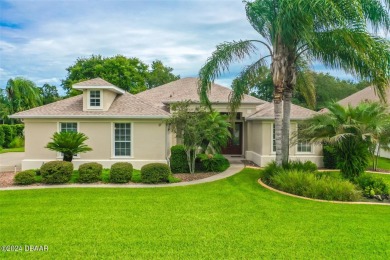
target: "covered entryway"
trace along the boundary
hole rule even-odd
[[[243,133],[243,122],[236,122],[233,128],[229,129],[231,130],[231,135],[232,135],[228,142],[226,147],[222,149],[222,153],[225,154],[241,155],[242,153]]]

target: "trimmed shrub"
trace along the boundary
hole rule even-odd
[[[71,162],[59,161],[52,161],[47,163],[46,163],[40,168],[40,172],[42,177],[42,182],[44,183],[51,184],[64,183],[68,182],[71,178],[73,171],[73,165]]]
[[[14,137],[13,128],[9,125],[3,124],[5,125],[1,125],[0,127],[2,127],[4,134],[4,140],[3,147],[5,148],[9,148],[10,143],[11,143]]]
[[[333,146],[327,144],[323,144],[323,158],[324,168],[329,169],[337,169],[337,157],[335,149]]]
[[[23,137],[17,136],[16,136],[9,145],[9,148],[15,148],[24,147],[24,141]]]
[[[388,185],[384,182],[383,178],[378,177],[365,173],[360,176],[356,178],[355,178],[354,182],[361,188],[365,197],[372,198],[375,196],[388,197],[389,195],[389,189]]]
[[[299,170],[282,170],[271,176],[271,185],[276,188],[286,192],[311,198],[328,200],[347,201],[355,201],[360,199],[360,193],[352,183],[346,180],[336,179],[326,175],[318,176],[314,173],[307,172]]]
[[[132,177],[133,167],[131,163],[123,162],[119,162],[112,165],[110,171],[110,182],[115,183],[126,183],[130,181]]]
[[[82,183],[91,183],[96,182],[101,180],[102,170],[103,168],[101,164],[94,162],[90,162],[92,163],[85,163],[79,166],[79,170],[78,168],[79,173],[79,177],[78,181]]]
[[[202,163],[203,169],[208,172],[222,172],[229,168],[230,164],[229,162],[223,155],[219,154],[213,154],[215,155],[209,154],[199,154],[198,157],[199,158],[201,163]]]
[[[22,185],[27,185],[35,183],[35,178],[36,174],[35,170],[25,170],[27,171],[22,171],[16,174],[14,178],[14,182],[17,184]]]
[[[3,128],[0,126],[0,148],[4,146],[5,138],[5,136]]]
[[[189,168],[187,158],[187,156],[183,145],[175,145],[177,146],[172,146],[171,149],[170,166],[172,173],[189,173]]]
[[[152,163],[144,165],[141,169],[141,181],[144,183],[158,183],[167,182],[169,181],[169,177],[171,174],[170,168],[167,164],[159,163]]]
[[[15,136],[22,137],[23,139],[24,135],[24,124],[14,124],[16,125],[12,125],[14,134]]]

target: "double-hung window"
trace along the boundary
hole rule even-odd
[[[276,146],[275,131],[275,124],[272,124],[272,152],[276,152]]]
[[[312,144],[307,140],[305,140],[301,138],[300,139],[299,132],[303,130],[302,127],[303,126],[298,125],[298,139],[297,148],[297,152],[304,153],[311,153],[312,151]]]
[[[115,157],[130,157],[131,155],[131,127],[131,123],[114,123],[114,153]]]
[[[60,132],[77,132],[77,123],[73,122],[61,122],[60,125]]]
[[[76,122],[60,122],[59,125],[59,132],[78,132],[78,126]],[[57,155],[62,158],[63,156],[62,152]],[[77,154],[75,154],[74,157],[77,158],[80,156]]]
[[[102,102],[101,91],[99,90],[90,90],[89,93],[89,107],[92,108],[101,108],[102,106]]]

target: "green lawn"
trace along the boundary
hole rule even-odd
[[[378,167],[379,169],[390,170],[390,159],[386,158],[381,158],[383,157],[379,158],[378,159]]]
[[[12,152],[22,152],[26,151],[24,149],[24,147],[19,147],[21,148],[9,148],[5,149],[4,147],[4,149],[0,149],[0,154]]]
[[[390,215],[390,206],[333,204],[309,201],[285,196],[262,188],[257,182],[259,170],[247,169],[242,172],[227,179],[205,184],[183,187],[154,188],[138,189],[82,188],[9,191],[0,191],[0,245],[49,245],[49,252],[0,252],[0,257],[15,258],[77,259],[104,258],[116,259],[125,258],[150,259],[160,258],[173,259],[263,259],[322,259],[326,258],[349,259],[389,259],[390,255],[389,236],[390,222],[386,221]]]

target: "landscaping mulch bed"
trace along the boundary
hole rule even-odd
[[[178,174],[173,174],[173,176],[182,180],[182,182],[187,182],[202,179],[216,175],[218,173],[197,173],[191,174],[185,173],[182,173]]]
[[[197,180],[202,179],[216,175],[217,173],[212,172],[210,173],[197,173],[191,174],[185,173],[177,174],[173,174],[174,177],[181,179],[182,182],[188,182]],[[4,188],[5,187],[17,186],[18,185],[14,185],[13,181],[15,174],[14,172],[0,172],[0,187]],[[30,185],[31,186],[36,186],[43,185],[45,184],[38,183]],[[94,184],[106,184],[102,182],[98,182]]]
[[[13,186],[13,180],[15,173],[13,172],[0,172],[0,187],[6,187]]]

